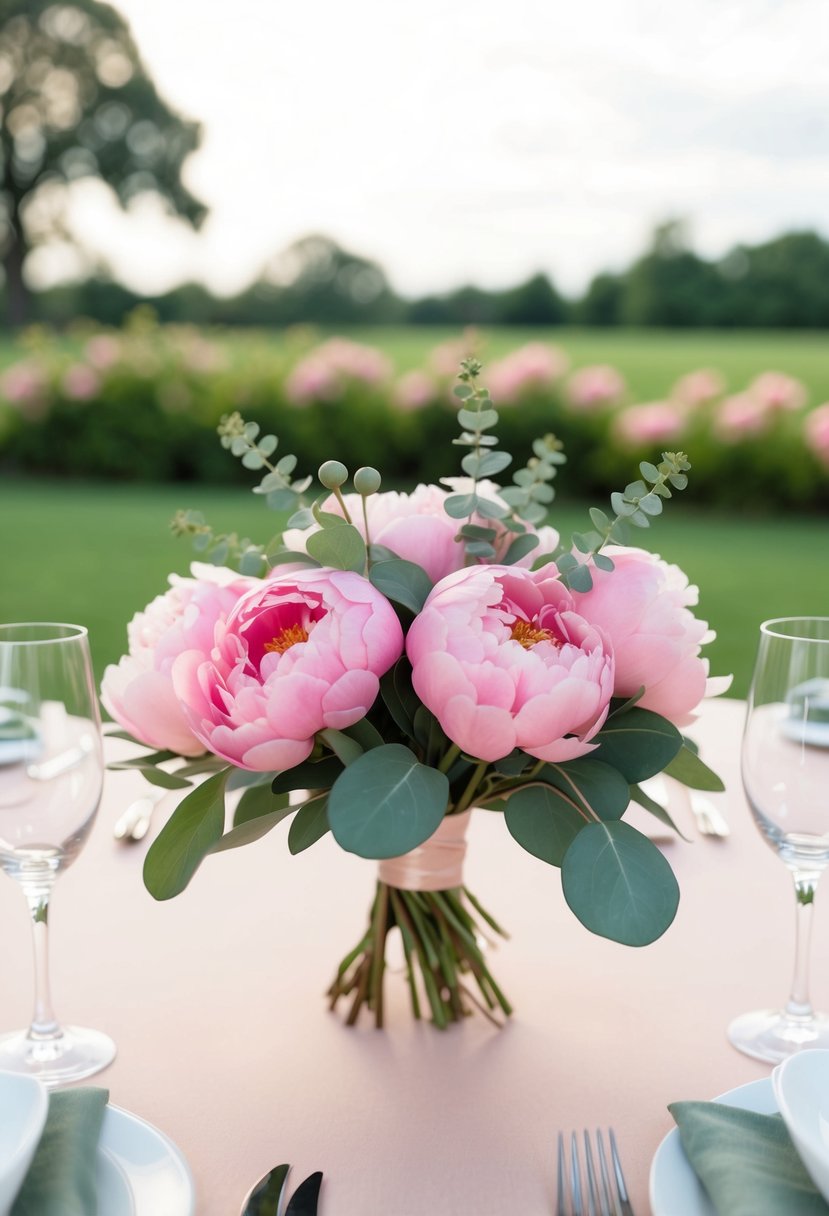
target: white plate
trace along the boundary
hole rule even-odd
[[[195,1193],[193,1179],[186,1161],[175,1145],[155,1127],[134,1115],[114,1106],[106,1106],[99,1146],[98,1171],[99,1211],[109,1216],[195,1216]]]
[[[653,1159],[650,1174],[650,1200],[653,1216],[716,1216],[715,1209],[693,1170],[682,1147],[678,1129],[674,1128],[662,1141]],[[779,1113],[770,1078],[764,1078],[736,1088],[713,1099],[716,1102],[763,1114]]]

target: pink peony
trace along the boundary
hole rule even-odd
[[[671,442],[681,436],[685,429],[685,418],[683,410],[677,404],[669,402],[654,402],[645,404],[630,406],[617,415],[614,426],[617,437],[626,445],[632,447],[640,447]]]
[[[106,667],[101,688],[101,700],[113,719],[148,746],[175,751],[183,755],[199,755],[206,749],[190,729],[173,687],[171,671],[176,658],[185,651],[206,657],[212,650],[215,624],[226,617],[241,596],[259,584],[260,580],[242,577],[230,570],[193,562],[191,579],[170,575],[171,589],[153,600],[144,611],[135,615],[128,626],[129,653],[117,664]]]
[[[296,364],[286,380],[285,388],[287,399],[296,405],[306,405],[313,400],[332,401],[339,400],[352,382],[374,387],[388,380],[392,371],[391,363],[379,350],[341,338],[331,338],[317,347]]]
[[[768,371],[757,377],[749,387],[748,392],[757,402],[771,412],[786,411],[797,411],[806,403],[806,388],[801,382],[783,373]]]
[[[47,411],[46,397],[47,381],[43,368],[34,361],[21,361],[8,367],[0,377],[0,394],[17,407],[22,416],[32,421],[36,421],[44,417]]]
[[[616,563],[613,571],[592,570],[594,589],[585,593],[574,593],[576,611],[604,632],[612,645],[616,663],[614,696],[632,697],[643,685],[646,691],[638,704],[662,715],[679,725],[692,721],[692,712],[704,696],[726,691],[731,679],[708,680],[708,660],[700,657],[700,645],[714,638],[706,623],[694,617],[690,609],[698,603],[698,590],[677,566],[667,564],[657,556],[640,549],[609,546],[605,551]]]
[[[604,635],[574,609],[573,597],[558,579],[557,568],[551,563],[534,572],[499,565],[468,567],[448,576],[436,586],[408,632],[407,651],[413,670],[413,685],[422,702],[434,713],[448,737],[466,752],[487,762],[502,758],[517,747],[544,761],[565,761],[592,751],[590,741],[605,719],[613,687],[614,659]]]
[[[85,347],[85,354],[88,361],[91,365],[99,370],[104,370],[116,364],[121,354],[121,344],[120,339],[110,334],[102,333],[90,338]]]
[[[434,485],[421,484],[410,494],[391,491],[373,495],[366,500],[371,543],[387,547],[400,557],[420,565],[427,573],[433,583],[462,567],[465,561],[464,547],[454,539],[462,522],[448,517],[443,505],[450,492]],[[536,530],[527,528],[539,536],[539,546],[523,559],[521,564],[532,565],[540,554],[552,552],[558,544],[558,532],[546,526]],[[319,528],[315,526],[306,530],[287,530],[283,537],[286,548],[305,553],[308,536]],[[499,534],[496,543],[497,558],[502,558],[514,536],[496,521],[475,518],[477,524],[494,527]],[[365,538],[365,530],[360,495],[347,494],[345,503],[354,524]],[[482,480],[478,486],[485,497],[497,499],[498,486]],[[332,495],[323,505],[323,509],[338,514],[343,513]],[[464,492],[468,487],[463,479],[446,479],[454,483],[451,492]]]
[[[361,574],[310,567],[281,574],[255,587],[238,602],[226,620],[217,624],[214,648],[208,658],[200,647],[180,654],[173,667],[173,682],[193,732],[210,751],[243,768],[260,771],[289,769],[303,761],[312,751],[315,733],[326,728],[343,729],[364,717],[377,696],[380,678],[400,656],[403,646],[403,631],[391,605]]]
[[[811,411],[804,420],[803,429],[805,442],[820,463],[829,469],[829,401]]]
[[[614,368],[608,365],[585,366],[572,374],[567,385],[567,398],[570,405],[579,412],[592,412],[618,403],[625,392],[625,382],[620,373]]]

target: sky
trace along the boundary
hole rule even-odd
[[[102,186],[86,183],[75,190],[70,218],[72,229],[132,287],[155,292],[194,278],[225,294],[244,288],[271,257],[299,236],[320,231],[382,264],[396,289],[407,295],[446,290],[468,281],[499,288],[543,269],[566,293],[580,292],[597,270],[624,267],[644,246],[655,223],[673,216],[688,218],[695,248],[707,256],[721,255],[735,243],[761,241],[787,229],[810,227],[829,235],[829,8],[826,0],[418,0],[414,5],[378,0],[232,0],[117,0],[156,83],[168,102],[205,125],[202,147],[186,164],[186,182],[212,209],[198,236],[146,204],[134,215],[119,214]]]

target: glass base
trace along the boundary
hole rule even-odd
[[[38,1038],[25,1031],[16,1031],[0,1036],[0,1070],[28,1075],[36,1078],[48,1088],[55,1088],[90,1076],[106,1068],[116,1056],[116,1044],[102,1032],[65,1025],[56,1036]]]
[[[762,1061],[776,1064],[801,1050],[813,1048],[829,1048],[829,1019],[826,1015],[817,1013],[809,1017],[794,1017],[777,1010],[763,1010],[740,1015],[730,1023],[727,1033],[732,1045],[745,1054]]]

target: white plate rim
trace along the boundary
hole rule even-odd
[[[138,1125],[142,1133],[148,1135],[159,1143],[166,1156],[174,1162],[187,1185],[189,1192],[186,1197],[186,1206],[175,1216],[195,1216],[196,1210],[195,1203],[196,1197],[195,1182],[189,1164],[178,1146],[163,1132],[155,1125],[142,1117],[112,1103],[107,1103],[99,1147],[99,1151],[109,1155],[129,1181],[129,1171],[122,1166],[120,1157],[108,1141],[112,1135],[111,1118],[123,1123],[122,1131]],[[144,1216],[144,1212],[136,1208],[134,1216]],[[154,1216],[151,1212],[146,1216]]]
[[[715,1216],[714,1209],[707,1197],[682,1148],[678,1129],[674,1127],[661,1141],[652,1160],[649,1176],[649,1199],[653,1216]],[[749,1082],[716,1096],[712,1101],[764,1114],[777,1114],[778,1108],[770,1076]],[[660,1195],[669,1183],[665,1181],[665,1174],[674,1175],[679,1171],[679,1184],[683,1191],[679,1198],[683,1205],[680,1210],[676,1206],[677,1194],[671,1194],[671,1209],[660,1203]],[[676,1177],[671,1185],[676,1186]]]

